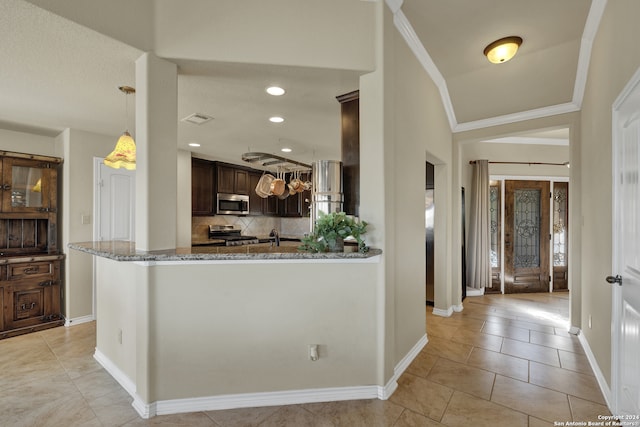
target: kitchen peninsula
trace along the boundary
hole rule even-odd
[[[196,247],[159,251],[139,252],[131,242],[87,242],[70,244],[69,248],[95,255],[97,318],[96,358],[105,368],[134,398],[133,406],[145,418],[161,414],[253,406],[264,406],[323,401],[384,397],[389,390],[385,388],[381,366],[384,330],[384,286],[380,279],[382,251],[374,249],[365,254],[356,252],[315,254],[298,251],[295,247],[248,246],[242,247]],[[310,359],[310,348],[317,344],[319,358],[315,362]]]

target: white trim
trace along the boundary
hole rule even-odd
[[[568,332],[573,335],[579,335],[581,331],[577,326],[571,326]]]
[[[570,182],[568,177],[539,176],[532,176],[520,175],[516,176],[504,175],[491,175],[489,180],[500,180],[504,181],[508,180],[525,181],[537,181]]]
[[[443,317],[450,317],[453,313],[453,308],[452,306],[445,310],[441,309],[439,309],[434,307],[432,313],[435,315]]]
[[[593,43],[602,17],[606,6],[607,0],[593,0],[586,21],[581,41],[573,95],[573,103],[581,107],[583,100],[587,79],[589,65]]]
[[[133,264],[147,267],[169,265],[227,265],[250,264],[294,264],[307,263],[319,264],[323,263],[334,264],[374,263],[379,263],[381,256],[377,255],[365,258],[331,258],[327,259],[321,258],[315,259],[311,258],[293,259],[242,259],[236,260],[232,259],[222,260],[186,260],[164,261],[131,261]]]
[[[412,26],[402,10],[394,10],[387,1],[387,4],[393,13],[394,19],[394,25],[406,42],[408,46],[424,69],[431,78],[439,91],[441,98],[449,123],[451,129],[453,130],[457,125],[456,117],[445,80],[420,40]]]
[[[504,137],[488,139],[484,139],[477,142],[482,143],[498,143],[532,145],[566,146],[569,146],[569,139],[559,138],[550,138],[528,137],[511,136],[509,137]]]
[[[571,102],[495,117],[462,123],[457,122],[446,82],[413,28],[401,9],[403,0],[386,0],[387,5],[393,14],[395,26],[419,62],[438,88],[441,98],[451,129],[453,133],[461,132],[514,123],[527,120],[531,120],[568,113],[580,111],[586,84],[592,47],[606,4],[607,0],[593,0],[589,12],[582,37],[576,73],[573,96]]]
[[[594,355],[591,350],[588,342],[584,334],[578,332],[578,338],[581,344],[592,369],[604,398],[609,409],[612,410],[611,399],[611,391],[603,374],[598,364]]]
[[[96,320],[94,315],[90,315],[69,319],[65,319],[65,323],[64,326],[67,327],[79,325],[79,324],[91,322]]]
[[[462,312],[464,308],[462,303],[459,304],[454,306],[453,307],[453,311],[456,312]]]
[[[397,380],[422,350],[428,342],[426,333],[403,358],[396,366],[392,377],[385,386],[370,385],[366,386],[341,387],[254,393],[249,393],[158,401],[147,404],[137,395],[135,383],[127,376],[101,352],[96,348],[94,358],[133,398],[132,406],[141,417],[146,419],[158,415],[228,409],[312,403],[350,400],[373,399],[387,400],[397,388]]]
[[[569,103],[561,104],[520,112],[474,121],[456,124],[452,129],[452,132],[456,133],[496,126],[531,120],[569,113],[579,111],[581,107],[571,102]]]
[[[472,288],[467,286],[467,290],[466,295],[468,297],[483,296],[484,294],[485,288]]]

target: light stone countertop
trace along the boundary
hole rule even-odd
[[[262,244],[226,247],[222,246],[199,246],[156,251],[136,251],[134,242],[124,241],[97,241],[93,242],[68,243],[69,248],[90,254],[118,261],[171,261],[224,260],[243,260],[296,259],[316,260],[329,259],[363,259],[383,254],[381,249],[371,249],[366,253],[360,253],[346,248],[350,252],[332,253],[312,253],[298,250],[299,242],[282,242],[279,247]]]

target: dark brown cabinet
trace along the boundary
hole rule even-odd
[[[260,215],[264,214],[264,204],[265,200],[256,194],[255,189],[262,175],[261,173],[257,172],[248,172],[248,183],[250,189],[249,194],[249,215]]]
[[[249,172],[246,170],[218,163],[217,166],[217,193],[223,193],[232,194],[249,195]]]
[[[31,155],[19,153],[0,152],[1,199],[0,208],[0,339],[61,325],[65,322],[62,313],[62,285],[61,262],[65,255],[58,253],[57,240],[58,213],[57,208],[57,185],[58,171],[61,159],[52,157]]]
[[[215,163],[209,161],[193,158],[192,161],[192,216],[210,216],[215,214]]]

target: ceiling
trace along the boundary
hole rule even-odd
[[[440,89],[453,132],[570,111],[577,111],[580,107],[591,41],[596,30],[604,0],[387,0],[387,5],[403,25],[399,31],[407,39],[418,58]],[[54,136],[67,127],[116,136],[126,128],[133,128],[133,119],[125,114],[125,97],[116,88],[124,84],[135,86],[135,61],[143,51],[32,4],[52,4],[66,0],[2,0],[0,7],[0,128]],[[339,104],[334,97],[358,89],[359,73],[354,71],[183,60],[178,60],[178,120],[194,113],[209,115],[215,119],[201,125],[178,122],[178,146],[203,156],[240,163],[240,154],[247,151],[261,151],[280,154],[281,147],[293,148],[290,158],[307,162],[322,158],[340,158],[340,131]],[[498,65],[490,64],[482,54],[484,47],[495,39],[518,34],[524,41],[519,53],[512,61]],[[283,97],[271,97],[264,89],[275,82],[288,90]],[[282,115],[287,121],[278,125],[266,120],[270,115]],[[201,143],[200,148],[189,148],[189,142]],[[415,35],[414,39],[407,38],[407,31]]]

